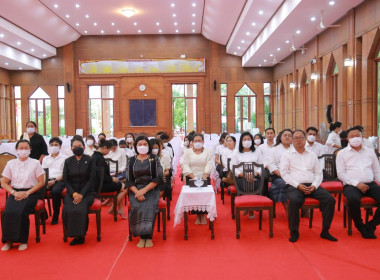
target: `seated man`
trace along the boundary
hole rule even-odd
[[[342,181],[344,186],[343,191],[344,195],[347,199],[348,203],[348,207],[356,227],[360,232],[363,238],[369,239],[370,238],[375,239],[376,237],[375,233],[376,227],[380,222],[380,211],[378,207],[373,217],[372,221],[365,225],[362,220],[360,206],[362,196],[369,196],[376,200],[379,206],[380,200],[380,187],[376,184],[375,179],[380,183],[380,171],[379,162],[373,149],[370,149],[363,146],[363,139],[360,125],[347,130],[349,145],[338,153],[336,160],[337,176]]]
[[[312,152],[305,150],[306,134],[301,130],[295,130],[293,133],[293,147],[282,155],[280,172],[287,185],[287,194],[289,202],[288,213],[290,235],[289,242],[296,242],[299,237],[299,227],[300,215],[299,211],[303,204],[306,197],[310,197],[320,201],[320,208],[322,212],[323,222],[322,232],[319,237],[332,241],[338,240],[329,233],[329,229],[334,215],[335,201],[332,195],[328,193],[325,189],[318,187],[322,181],[322,172],[320,168],[317,156]]]
[[[326,153],[326,149],[325,146],[315,141],[317,137],[318,133],[318,129],[314,127],[308,127],[306,131],[306,135],[307,139],[305,147],[306,150],[313,152],[319,157]]]
[[[58,220],[61,206],[62,192],[65,186],[62,180],[62,175],[65,159],[67,158],[64,154],[60,153],[62,142],[58,137],[52,137],[49,142],[49,156],[44,157],[42,164],[42,168],[49,168],[49,178],[47,188],[51,193],[53,205],[53,215],[52,219],[51,224],[54,225],[58,224]]]

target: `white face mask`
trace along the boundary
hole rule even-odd
[[[159,149],[152,149],[152,154],[156,154],[157,155],[159,151]]]
[[[22,159],[27,158],[30,154],[30,149],[26,150],[17,150],[17,153],[20,159],[21,157]]]
[[[252,144],[252,141],[250,140],[245,140],[247,141],[243,141],[242,144],[244,148],[251,148]]]
[[[184,144],[185,147],[188,147],[189,146],[189,142],[187,141],[185,141]]]
[[[260,145],[261,143],[261,139],[255,139],[254,142],[256,145]]]
[[[30,127],[26,128],[27,133],[31,134],[34,133],[35,133],[35,128],[33,127]]]
[[[352,137],[354,138],[350,138],[349,141],[350,145],[353,147],[357,147],[361,146],[363,141],[362,137]]]
[[[163,143],[163,146],[166,148],[168,145],[168,143]]]
[[[50,154],[55,154],[59,152],[60,151],[60,147],[58,146],[52,146],[48,147],[50,148]]]
[[[137,149],[138,153],[143,155],[148,153],[149,149],[147,146],[137,146]]]
[[[203,145],[203,143],[201,142],[196,142],[193,144],[194,148],[198,150],[198,149],[202,149]]]
[[[307,139],[309,142],[314,142],[316,138],[314,135],[309,135],[308,134]]]
[[[91,140],[87,140],[86,142],[87,146],[90,146],[94,144],[94,141],[90,139]]]
[[[126,139],[126,142],[131,143],[132,143],[133,139],[133,138],[130,137]]]

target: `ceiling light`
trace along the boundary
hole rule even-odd
[[[24,68],[20,67],[19,66],[19,70],[22,70]]]
[[[17,45],[21,45],[21,42],[17,42]]]
[[[195,22],[192,22],[193,27],[195,24]]]
[[[242,48],[239,46],[236,48],[240,50]]]
[[[71,16],[68,14],[66,14],[66,18],[69,18]]]
[[[92,24],[95,26],[97,26],[97,23],[95,22]]]
[[[43,54],[43,57],[46,57],[46,54]]]
[[[260,15],[263,15],[263,11],[261,9],[259,12]]]
[[[312,80],[316,80],[318,77],[317,73],[311,73],[311,78]]]
[[[195,33],[195,29],[192,29],[192,32]]]
[[[246,42],[244,40],[240,40],[242,41],[240,42],[244,44]]]
[[[176,17],[176,14],[175,13],[171,16]]]
[[[270,54],[270,57],[273,57],[273,54]]]
[[[192,6],[195,7],[196,7],[196,3],[192,3]]]
[[[138,33],[141,33],[141,30],[139,28]]]
[[[176,22],[174,22],[174,25],[177,26],[179,24]]]
[[[4,36],[4,34],[2,33],[0,33],[0,38],[3,38]]]
[[[314,16],[310,18],[311,21],[315,21],[316,20],[316,16],[315,18]]]
[[[8,65],[10,63],[6,62],[5,61],[5,65]]]
[[[333,6],[335,3],[335,1],[330,1],[329,4],[331,6]]]
[[[173,3],[171,3],[171,7],[175,7],[175,4]]]
[[[116,24],[113,22],[110,24],[113,26]]]
[[[120,33],[120,30],[117,30],[117,33]]]
[[[79,26],[79,23],[76,23],[76,26]]]
[[[246,32],[246,35],[249,36],[250,34],[250,32]]]
[[[34,52],[36,50],[33,48],[32,47],[31,52]]]
[[[262,61],[267,62],[267,60],[265,59]]]
[[[87,18],[89,18],[89,15],[87,14],[84,16]]]
[[[131,9],[124,9],[120,11],[122,12],[121,13],[127,17],[128,18],[132,17],[136,12],[135,10]]]
[[[84,32],[86,35],[88,31],[86,30]]]
[[[80,5],[78,4],[75,5],[76,8],[80,8]]]
[[[256,26],[256,23],[254,22],[253,21],[251,25],[253,26]]]
[[[297,30],[296,33],[299,34],[302,32],[299,30]]]
[[[194,13],[193,12],[192,17],[196,17],[196,14]]]
[[[344,60],[344,66],[347,67],[353,66],[353,60],[351,58],[347,58],[345,59]]]
[[[288,40],[285,41],[286,45],[287,44],[291,42]]]
[[[158,22],[156,22],[156,25],[159,26],[161,24]]]
[[[157,31],[160,33],[162,33],[162,30],[160,29]]]
[[[237,52],[234,52],[234,55],[237,55]]]
[[[261,67],[263,65],[260,64],[257,66]]]
[[[135,25],[133,26],[137,26],[137,22],[132,23]]]
[[[282,49],[278,48],[277,47],[277,51],[280,51]]]
[[[295,84],[294,83],[290,83],[289,86],[291,88],[295,88]]]
[[[104,34],[104,30],[99,31],[103,34]]]
[[[180,31],[177,29],[174,31],[177,33]]]
[[[58,4],[54,4],[54,8],[58,8]]]

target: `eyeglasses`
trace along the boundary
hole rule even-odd
[[[294,137],[296,138],[292,138],[296,141],[304,140],[306,138],[304,137]]]

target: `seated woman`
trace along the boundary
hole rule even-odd
[[[210,185],[210,174],[212,170],[213,164],[212,152],[210,150],[203,148],[204,142],[204,138],[202,134],[195,134],[193,140],[193,148],[185,151],[183,157],[183,168],[182,172],[185,177],[186,183],[191,179],[202,179],[207,180],[207,184]],[[198,214],[195,224],[207,224],[206,215],[204,214]]]
[[[214,152],[215,169],[213,169],[212,176],[215,182],[216,188],[217,189],[221,188],[220,187],[220,183],[223,175],[223,169],[220,157],[224,149],[226,149],[227,144],[225,140],[228,135],[228,133],[227,132],[223,132],[220,137],[219,141],[220,142],[215,145]]]
[[[148,247],[152,247],[153,245],[152,239],[156,214],[158,210],[159,192],[159,188],[155,188],[162,181],[162,169],[158,157],[151,154],[152,149],[148,138],[144,136],[138,136],[135,143],[136,156],[131,158],[128,165],[127,180],[126,185],[129,189],[129,199],[131,207],[129,214],[129,224],[131,232],[135,236],[140,236],[140,239],[137,245],[138,248]]]
[[[38,134],[37,131],[37,126],[35,122],[33,121],[28,121],[26,124],[26,132],[21,135],[20,140],[22,139],[25,140],[29,141],[30,145],[31,145],[30,158],[39,160],[41,164],[43,159],[43,158],[48,155],[48,152],[46,143],[42,135]]]
[[[269,191],[271,197],[274,202],[282,202],[285,210],[287,213],[288,207],[286,189],[286,184],[281,175],[280,170],[281,158],[282,154],[288,150],[291,146],[292,140],[292,131],[289,129],[284,129],[277,137],[275,146],[271,150],[270,148],[270,153],[268,157],[268,163],[265,163],[265,166],[267,166],[270,173],[272,182]]]
[[[75,238],[69,243],[72,246],[85,243],[85,237],[88,227],[88,209],[93,203],[95,196],[94,189],[96,189],[97,185],[95,181],[96,171],[93,160],[90,156],[84,154],[84,143],[82,139],[78,138],[73,138],[71,141],[71,147],[74,155],[65,160],[63,172],[63,178],[67,191],[64,201],[62,213],[62,217],[64,226],[67,230],[67,236]]]
[[[5,208],[2,219],[2,242],[6,244],[2,247],[2,251],[7,251],[12,247],[14,242],[20,243],[18,249],[23,250],[27,249],[27,245],[29,234],[29,214],[33,213],[36,204],[40,195],[38,191],[44,186],[44,171],[39,161],[29,157],[31,150],[31,146],[28,140],[19,140],[16,144],[16,150],[19,158],[8,161],[2,173],[1,187],[6,190],[10,194],[6,201]],[[12,181],[12,186],[9,185]]]
[[[136,155],[134,146],[135,140],[134,134],[132,133],[127,133],[125,136],[126,146],[127,144],[126,148],[129,151],[125,150],[127,155],[128,155],[129,158]]]
[[[126,159],[128,163],[129,158],[133,157],[134,155],[135,157],[135,153],[131,151],[128,147],[127,149],[127,144],[125,140],[120,140],[119,143],[119,148],[124,150],[127,158]]]
[[[88,135],[86,138],[86,146],[84,152],[84,154],[91,156],[96,150],[96,147],[97,149],[95,139],[93,135]]]
[[[260,146],[260,145],[264,144],[264,140],[263,136],[259,133],[257,133],[254,137],[254,141],[255,147],[257,150]]]
[[[162,153],[163,144],[160,138],[154,138],[149,140],[152,147],[152,154],[155,155],[159,158],[160,162],[163,172],[163,183],[159,185],[160,189],[160,197],[163,197],[165,192],[166,192],[167,195],[169,191],[170,193],[171,187],[171,179],[170,175],[171,161],[170,157],[168,154]]]
[[[254,143],[252,134],[249,132],[243,132],[240,138],[238,150],[235,150],[232,155],[230,165],[231,163],[231,170],[233,170],[233,166],[241,163],[242,162],[254,162],[258,164],[263,164],[261,152],[256,149]],[[250,181],[250,182],[254,181],[254,185],[255,189],[258,189],[260,184],[261,178],[261,169],[256,167],[254,169],[255,177],[249,176],[249,174],[245,175],[243,173],[243,165],[235,170],[234,176],[236,177],[237,186],[240,190],[244,190],[243,188],[244,180]],[[255,217],[252,211],[249,216],[252,220]],[[264,188],[262,193],[266,193],[265,192]]]
[[[113,207],[118,207],[118,213],[122,219],[127,219],[124,213],[123,208],[123,199],[126,194],[126,189],[123,183],[119,181],[119,179],[110,175],[110,167],[106,162],[104,158],[110,151],[112,147],[111,141],[105,140],[101,140],[99,143],[99,147],[97,151],[94,152],[92,156],[94,163],[96,167],[104,167],[104,176],[103,185],[101,193],[118,192],[117,199],[117,205],[112,205],[108,212],[108,213],[113,214]]]
[[[105,158],[113,160],[118,162],[118,170],[116,170],[116,163],[110,162],[109,161],[110,171],[112,175],[117,177],[120,181],[126,179],[126,155],[124,150],[119,148],[118,149],[118,144],[116,140],[114,139],[110,139],[109,141],[112,145],[111,149],[107,155],[105,155]]]
[[[227,147],[226,148],[222,150],[221,156],[221,160],[223,168],[223,172],[222,181],[227,182],[228,172],[228,159],[231,159],[234,151],[235,151],[236,142],[236,138],[233,136],[228,135],[226,138]]]

